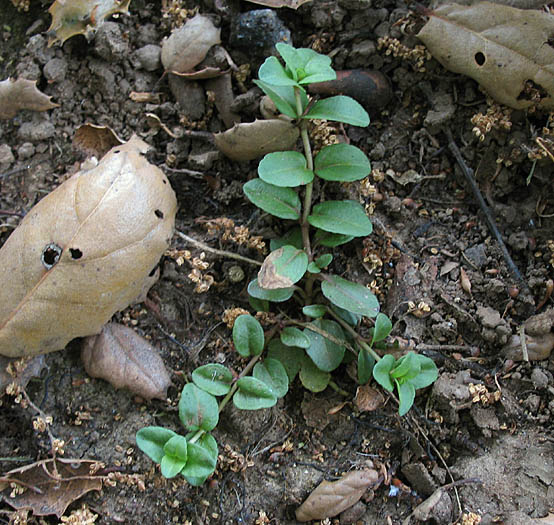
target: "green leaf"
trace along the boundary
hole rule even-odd
[[[308,265],[308,257],[304,250],[298,249],[290,245],[286,245],[270,253],[263,262],[258,274],[258,285],[263,289],[267,290],[284,289],[290,287],[304,276]]]
[[[358,367],[357,365],[358,382],[362,385],[368,383],[371,378],[373,369],[375,365],[375,359],[368,351],[364,349],[360,349],[358,356]]]
[[[310,340],[310,346],[306,350],[307,354],[319,369],[326,372],[332,371],[338,367],[342,361],[345,351],[345,347],[325,337],[319,333],[306,328],[304,332]],[[312,325],[327,333],[337,340],[344,340],[344,334],[339,324],[333,321],[327,320],[314,320]]]
[[[187,430],[194,431],[201,429],[207,431],[212,430],[217,425],[219,416],[218,405],[215,397],[201,389],[191,382],[184,386],[179,403],[179,417],[183,425]]]
[[[187,462],[178,458],[171,456],[164,455],[160,463],[161,471],[162,475],[166,478],[170,479],[174,477],[181,472]]]
[[[362,206],[357,202],[349,200],[343,201],[326,201],[318,204],[313,207],[312,212],[308,217],[308,222],[313,226],[329,232],[352,236],[356,237],[369,235],[372,231],[372,225]]]
[[[275,239],[270,239],[270,250],[273,251],[283,246],[287,245],[291,245],[299,249],[303,249],[303,243],[301,229],[299,226],[296,226],[291,229],[285,233],[282,237]]]
[[[300,381],[305,388],[315,393],[325,390],[331,378],[330,373],[320,370],[313,362],[313,361],[306,356],[305,357],[300,370],[299,375]]]
[[[191,485],[197,486],[203,483],[214,471],[217,463],[218,455],[218,449],[216,441],[211,434],[206,433],[195,443],[188,443],[188,457],[187,462],[181,473]]]
[[[303,72],[304,76],[299,79],[299,84],[303,85],[312,83],[321,82],[336,80],[336,73],[330,65],[331,63],[331,59],[325,55],[318,54],[309,59],[306,64]]]
[[[275,56],[269,56],[261,66],[258,73],[259,79],[263,82],[277,86],[300,86],[286,71],[279,61]]]
[[[297,347],[307,349],[310,345],[310,339],[299,329],[295,327],[285,327],[280,334],[280,340],[284,345],[289,346]]]
[[[363,107],[353,99],[346,96],[339,95],[317,101],[303,118],[310,119],[320,119],[341,122],[366,128],[369,124],[369,116]]]
[[[315,234],[314,240],[314,244],[332,248],[346,243],[351,241],[354,237],[350,235],[346,235],[333,233],[318,229]]]
[[[399,415],[403,416],[409,411],[413,404],[415,397],[415,389],[413,385],[409,382],[404,383],[400,383],[395,380],[399,396]]]
[[[333,255],[331,254],[322,254],[322,255],[316,258],[315,261],[318,267],[322,268],[322,269],[326,267],[331,263],[333,259]]]
[[[433,360],[426,356],[416,354],[415,356],[418,361],[420,365],[420,371],[418,375],[409,381],[416,389],[423,388],[433,383],[438,377],[438,370]]]
[[[185,463],[187,459],[187,441],[185,437],[180,435],[175,435],[167,441],[164,447],[164,454],[173,458],[181,460]]]
[[[320,54],[309,48],[300,48],[296,49],[288,44],[282,43],[277,43],[276,48],[283,58],[289,71],[292,75],[300,84],[304,84],[329,80],[335,80],[336,74],[330,66],[331,62],[330,58],[324,55]]]
[[[301,203],[297,194],[293,189],[280,187],[269,184],[258,178],[246,182],[243,186],[243,190],[248,199],[255,205],[268,213],[283,219],[287,219],[296,220],[300,218]]]
[[[296,107],[295,103],[294,90],[293,86],[277,86],[268,84],[260,80],[254,80],[254,82],[272,100],[279,111],[289,117],[293,119],[297,118]]]
[[[254,367],[252,376],[261,381],[272,390],[273,394],[278,398],[284,397],[288,391],[289,385],[288,375],[284,367],[280,361],[275,359],[267,358],[262,362],[258,362]]]
[[[383,340],[387,338],[390,333],[392,329],[392,323],[390,319],[383,313],[378,313],[375,320],[375,324],[373,333],[372,344]]]
[[[332,305],[332,309],[338,316],[352,327],[356,327],[362,319],[362,315],[360,314],[349,311],[336,305]]]
[[[256,298],[251,295],[248,296],[250,307],[257,312],[269,312],[269,301]]]
[[[392,378],[400,380],[404,379],[407,380],[411,379],[415,377],[419,374],[421,367],[419,361],[415,358],[415,354],[413,352],[409,352],[397,360],[395,367],[391,370],[390,374]]]
[[[314,173],[306,167],[307,163],[306,158],[301,153],[294,151],[284,151],[282,152],[275,152],[266,154],[260,162],[258,166],[258,174],[261,179],[270,184],[280,187],[294,187],[307,184],[312,181],[314,177]]]
[[[268,351],[267,356],[269,358],[278,360],[284,367],[289,380],[289,384],[292,382],[298,373],[305,357],[304,351],[298,347],[292,347],[284,345],[279,339],[272,339],[268,345]]]
[[[395,358],[390,354],[386,354],[376,363],[373,369],[373,376],[376,381],[384,388],[390,392],[392,392],[394,388],[390,375],[390,372],[395,363]]]
[[[209,363],[195,369],[192,373],[192,381],[201,389],[215,396],[219,396],[227,394],[231,388],[233,380],[233,374],[224,366],[217,363]]]
[[[248,288],[248,293],[253,297],[257,299],[265,300],[275,302],[283,302],[289,299],[293,295],[294,291],[294,287],[271,290],[267,290],[260,287],[258,283],[258,279],[255,279],[249,283]]]
[[[164,446],[171,438],[178,435],[173,431],[163,427],[153,426],[149,426],[141,429],[136,433],[136,443],[140,450],[156,463],[160,464],[164,455]]]
[[[236,407],[243,410],[254,410],[271,407],[275,405],[277,401],[277,397],[274,393],[272,389],[263,382],[255,377],[248,376],[239,379],[237,382],[238,389],[233,397],[233,401]]]
[[[309,263],[307,269],[308,272],[313,274],[317,274],[321,272],[321,268],[314,262],[313,261]]]
[[[313,318],[318,318],[324,316],[327,311],[327,307],[324,305],[319,304],[315,304],[313,305],[309,305],[302,308],[302,310],[303,314]]]
[[[334,144],[323,148],[317,155],[314,160],[314,170],[317,175],[323,179],[331,181],[349,182],[363,179],[370,173],[371,169],[369,160],[363,151],[354,146],[346,144]]]
[[[258,355],[263,351],[265,341],[263,328],[259,322],[252,316],[248,314],[243,314],[236,318],[233,328],[232,336],[235,347],[237,351],[241,356],[246,357]]]
[[[375,317],[379,310],[379,304],[377,299],[373,293],[366,287],[357,283],[353,283],[335,275],[329,275],[322,283],[321,287],[323,295],[330,301],[337,306],[345,309],[352,313],[359,314],[369,317]]]

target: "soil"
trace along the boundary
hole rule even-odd
[[[529,357],[553,324],[552,301],[546,292],[554,271],[552,160],[532,156],[549,115],[539,111],[511,111],[509,128],[494,127],[479,141],[471,119],[491,107],[474,80],[448,72],[432,59],[424,60],[424,72],[415,54],[398,56],[378,46],[378,38],[393,37],[412,50],[418,45],[413,26],[421,23],[400,0],[331,0],[275,10],[296,46],[313,46],[332,57],[335,69],[378,69],[390,79],[391,102],[371,109],[372,122],[366,130],[347,126],[333,130],[368,153],[374,172],[365,182],[316,190],[316,199],[335,194],[361,200],[372,217],[374,234],[333,249],[332,272],[371,287],[394,324],[393,333],[402,348],[411,347],[434,359],[441,373],[436,385],[419,392],[408,417],[399,418],[392,398],[373,411],[362,411],[354,402],[357,386],[347,365],[332,374],[347,398],[331,388],[314,395],[293,382],[288,395],[273,408],[250,413],[227,407],[214,434],[221,449],[217,472],[203,487],[193,488],[182,479],[166,480],[135,444],[135,433],[147,424],[181,430],[176,406],[186,377],[199,364],[218,361],[238,371],[243,364],[233,350],[230,330],[221,320],[225,309],[250,308],[246,288],[257,268],[205,252],[214,285],[200,294],[189,277],[190,263],[178,264],[183,249],[199,257],[202,250],[175,236],[169,253],[162,259],[162,274],[144,304],[134,305],[115,317],[154,342],[173,377],[167,400],[147,402],[104,381],[87,377],[80,360],[78,340],[63,351],[46,355],[42,372],[25,388],[31,401],[53,420],[50,432],[64,443],[64,457],[102,461],[106,470],[120,474],[118,482],[88,493],[70,505],[65,516],[85,504],[97,517],[95,523],[295,524],[294,510],[323,479],[333,480],[346,471],[376,465],[382,481],[339,519],[341,524],[406,524],[413,509],[443,485],[442,496],[420,523],[530,524],[554,511],[554,361],[548,347],[538,360],[521,360],[521,344],[507,348],[528,318],[542,328],[530,333]],[[124,141],[137,133],[154,147],[149,160],[166,171],[179,200],[176,229],[210,245],[261,260],[261,252],[227,240],[205,226],[208,221],[227,217],[267,241],[285,232],[283,222],[256,211],[242,194],[241,185],[256,174],[257,162],[230,162],[205,138],[183,136],[183,129],[219,131],[227,128],[203,83],[168,80],[157,58],[136,53],[147,45],[158,46],[180,17],[178,12],[163,17],[161,3],[132,0],[129,14],[109,19],[89,42],[79,34],[59,46],[47,47],[48,7],[32,1],[29,12],[18,11],[5,0],[1,10],[0,79],[17,76],[31,79],[60,106],[45,112],[24,112],[0,123],[0,223],[2,243],[33,205],[77,169],[86,156],[71,144],[76,129],[87,122],[111,127]],[[233,93],[249,103],[235,106],[243,122],[258,117],[259,91],[246,93],[267,50],[262,46],[243,49],[231,29],[239,13],[261,8],[251,2],[206,1],[199,8],[222,28],[222,44],[237,66],[250,65],[250,75],[232,78]],[[0,471],[51,457],[48,435],[33,429],[34,410],[5,395],[0,401]],[[472,169],[522,279],[513,275],[449,145],[449,130],[466,165]],[[10,506],[0,502],[0,521],[18,523]],[[153,112],[178,139],[152,124],[145,114]],[[158,94],[147,103],[131,100],[131,91]],[[27,523],[59,523],[59,518],[29,516]],[[245,275],[243,279],[230,278],[238,263]]]

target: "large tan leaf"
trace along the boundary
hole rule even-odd
[[[324,481],[314,490],[296,511],[296,517],[298,521],[303,522],[314,520],[321,520],[326,518],[335,516],[357,503],[368,488],[377,483],[378,479],[378,472],[372,469],[352,471],[344,475],[337,481],[332,482]]]
[[[62,43],[69,38],[78,34],[83,34],[87,37],[100,26],[107,17],[115,13],[128,13],[128,8],[131,0],[56,0],[49,9],[52,19],[51,25],[48,30],[49,38],[49,47],[59,40]]]
[[[139,295],[172,237],[177,200],[165,175],[144,158],[147,144],[134,136],[127,144],[113,148],[94,168],[78,172],[33,207],[0,250],[0,354],[12,357],[44,353],[61,349],[73,338],[96,334],[115,312],[124,308]]]
[[[83,343],[81,355],[85,369],[90,376],[104,379],[111,383],[115,388],[126,388],[144,398],[149,400],[153,398],[166,399],[167,390],[171,383],[169,375],[160,356],[152,345],[130,328],[116,323],[107,323],[99,335],[86,338]]]
[[[212,46],[221,42],[220,35],[220,29],[215,27],[211,20],[207,17],[199,14],[187,21],[185,25],[174,30],[168,38],[163,42],[161,54],[161,61],[166,71],[176,73],[182,73],[189,72],[205,58],[207,53]]]
[[[50,97],[39,91],[36,85],[36,81],[24,79],[13,79],[9,78],[0,82],[0,119],[9,119],[15,116],[19,110],[25,110],[44,111],[60,106],[51,102]]]
[[[219,150],[230,159],[237,161],[253,160],[271,152],[287,150],[294,145],[299,136],[299,129],[288,121],[276,119],[258,120],[251,123],[241,123],[224,132],[214,134],[214,141]]]
[[[554,108],[554,48],[552,44],[554,33],[554,16],[541,11],[523,10],[488,2],[481,2],[471,6],[452,4],[444,5],[432,12],[428,22],[417,35],[425,44],[433,56],[447,69],[472,77],[496,100],[513,108],[522,109],[534,103],[525,92],[527,85],[544,90],[538,106],[550,109]]]

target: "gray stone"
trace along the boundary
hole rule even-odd
[[[31,56],[41,64],[45,64],[51,59],[55,56],[55,49],[48,47],[45,37],[39,34],[38,34],[31,37],[26,45],[26,49]]]
[[[485,408],[479,405],[473,404],[470,410],[470,414],[472,418],[475,423],[480,429],[484,429],[497,430],[501,427],[498,419],[493,408]]]
[[[3,143],[0,147],[0,167],[4,168],[8,167],[14,162],[15,158],[9,145]]]
[[[513,249],[522,251],[528,248],[529,240],[525,232],[521,231],[517,232],[511,234],[508,238],[507,242]]]
[[[535,367],[531,374],[531,379],[533,383],[536,388],[546,388],[549,383],[549,378],[547,374],[539,367]]]
[[[160,58],[161,54],[161,47],[153,44],[149,44],[138,49],[135,53],[135,57],[141,67],[147,71],[155,71],[161,66],[161,62]]]
[[[23,142],[18,148],[17,153],[18,157],[20,160],[24,160],[32,157],[35,153],[35,148],[33,144],[29,142]]]
[[[254,10],[243,13],[233,19],[231,26],[230,45],[240,48],[254,55],[263,56],[275,53],[275,44],[281,42],[292,44],[291,33],[278,16],[274,10],[268,9],[262,9],[260,10]]]
[[[503,322],[499,312],[494,309],[490,307],[479,306],[477,309],[476,315],[481,324],[484,328],[488,328],[493,329]]]
[[[352,506],[341,513],[339,517],[340,525],[349,525],[355,523],[362,518],[367,509],[366,505],[360,501],[359,501]]]
[[[46,63],[43,68],[43,73],[46,79],[51,83],[58,82],[64,80],[67,72],[67,63],[65,59],[61,58],[53,58]]]
[[[436,97],[433,104],[434,108],[428,112],[424,120],[425,127],[432,133],[437,132],[440,128],[443,125],[451,119],[455,113],[456,107],[453,102],[452,97],[448,94],[441,94]]]
[[[124,38],[122,29],[120,24],[113,22],[104,22],[99,28],[96,33],[94,49],[100,57],[109,62],[118,62],[127,56],[128,52],[128,44],[127,39]]]
[[[482,243],[477,245],[472,246],[464,251],[465,255],[473,264],[479,268],[482,268],[487,262],[487,257],[485,248],[485,244]]]
[[[168,74],[168,80],[170,89],[178,104],[183,114],[191,120],[197,120],[201,119],[205,112],[205,96],[204,91],[198,82],[186,80],[176,75]]]
[[[188,160],[189,165],[193,169],[197,169],[203,171],[211,169],[215,161],[219,159],[219,151],[209,151],[202,153],[189,155]]]
[[[417,492],[427,496],[431,495],[436,490],[437,486],[431,475],[422,463],[411,463],[402,467],[402,472],[408,480],[412,488],[416,490]]]
[[[370,40],[365,40],[353,44],[347,62],[347,66],[350,68],[364,67],[367,63],[367,59],[376,52],[376,46],[374,42]]]
[[[21,125],[18,131],[18,137],[22,140],[35,143],[46,140],[54,136],[55,132],[55,126],[49,121],[43,121],[39,122],[26,122]]]

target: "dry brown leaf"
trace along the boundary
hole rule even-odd
[[[162,44],[161,59],[163,66],[167,72],[177,73],[185,73],[190,71],[204,59],[210,48],[214,45],[221,43],[220,34],[220,29],[215,27],[210,18],[199,14],[187,21],[185,25],[174,30],[171,34]]]
[[[40,461],[8,472],[0,477],[0,497],[14,509],[30,509],[35,516],[56,515],[59,519],[71,503],[92,490],[102,490],[102,479],[93,473],[97,470],[98,462],[89,460],[56,458]],[[25,490],[11,498],[12,487],[9,485],[16,482]]]
[[[214,134],[214,141],[219,150],[230,159],[237,161],[243,161],[256,159],[270,152],[288,150],[295,144],[299,136],[299,129],[288,121],[277,119],[257,120],[251,123],[241,123],[224,132]]]
[[[73,338],[97,334],[115,312],[124,308],[140,295],[172,237],[177,204],[175,195],[163,172],[149,163],[143,155],[149,146],[134,136],[130,141],[111,150],[96,167],[78,172],[33,207],[0,250],[0,266],[3,270],[0,279],[0,355],[14,357],[45,353],[61,349]]]
[[[554,333],[547,333],[540,335],[531,335],[525,334],[525,342],[527,353],[527,357],[530,361],[534,361],[548,359],[554,347]],[[507,344],[503,347],[502,352],[505,358],[515,361],[520,361],[524,360],[524,355],[523,346],[519,335],[512,335]]]
[[[181,73],[173,72],[171,73],[189,80],[204,80],[209,79],[216,78],[229,72],[229,69],[225,70],[221,70],[220,68],[211,66],[207,66],[199,70]]]
[[[215,104],[221,119],[222,119],[226,127],[231,127],[235,124],[240,122],[240,115],[232,111],[231,107],[235,97],[232,86],[232,78],[230,74],[219,76],[219,77],[208,80],[205,84],[207,90],[213,91],[215,99]]]
[[[247,0],[249,2],[273,8],[288,7],[296,10],[302,5],[311,1],[312,0]]]
[[[460,284],[462,288],[467,294],[471,295],[471,282],[466,272],[463,267],[460,267]]]
[[[377,390],[373,388],[368,385],[362,385],[357,388],[356,395],[354,401],[356,406],[360,412],[373,411],[381,407],[384,403],[384,398],[382,394]]]
[[[170,377],[158,352],[148,341],[127,327],[116,323],[107,323],[99,335],[86,338],[83,342],[81,356],[86,371],[90,376],[103,379],[109,382],[116,388],[127,388],[132,392],[148,400],[155,398],[165,400],[168,388],[171,383]]]
[[[104,21],[109,16],[116,13],[128,13],[128,8],[131,0],[56,0],[48,10],[52,17],[51,25],[48,30],[49,38],[48,47],[59,41],[62,43],[69,38],[78,34],[83,34],[87,37],[99,27]]]
[[[73,146],[89,155],[93,155],[97,157],[102,157],[111,149],[124,143],[110,127],[106,126],[100,126],[87,123],[79,127],[76,131],[72,142]]]
[[[275,261],[278,260],[283,254],[284,250],[283,246],[271,252],[265,259],[258,273],[258,283],[261,288],[271,290],[287,288],[293,285],[294,283],[288,276],[280,275],[276,272]]]
[[[473,78],[497,101],[516,109],[526,108],[534,104],[532,91],[526,94],[528,86],[542,88],[543,93],[537,106],[549,109],[554,108],[554,48],[550,42],[554,33],[554,16],[543,11],[523,10],[484,1],[470,6],[463,6],[456,4],[446,4],[429,13],[431,18],[417,35],[425,44],[433,56],[447,69]]]
[[[50,102],[51,97],[44,94],[36,88],[36,81],[33,81],[21,78],[17,80],[10,78],[0,82],[0,119],[8,119],[12,118],[21,110],[45,111],[59,106],[60,105]]]
[[[448,261],[441,267],[440,272],[440,276],[442,277],[446,275],[452,271],[459,266],[459,263],[454,261]]]
[[[308,497],[296,511],[296,517],[298,521],[303,522],[314,520],[321,520],[329,517],[333,517],[357,503],[368,488],[377,483],[378,479],[378,472],[372,469],[353,471],[343,475],[341,479],[333,482],[323,481]]]

